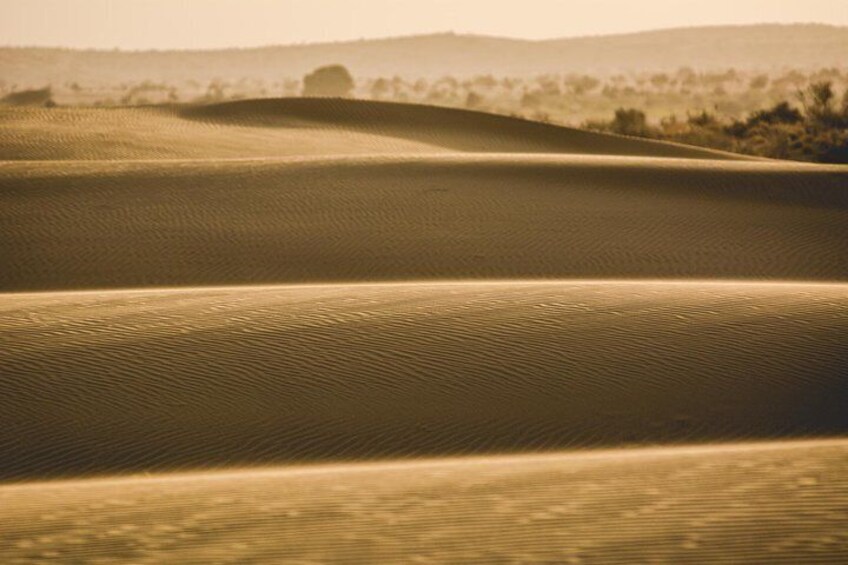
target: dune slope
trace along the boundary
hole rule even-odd
[[[582,132],[472,112],[339,100],[263,100],[204,107],[21,110],[0,108],[0,562],[201,563],[289,562],[556,563],[710,562],[833,563],[848,560],[848,474],[848,174],[844,168],[745,160],[705,150]]]
[[[623,451],[592,454],[506,457],[374,465],[354,465],[69,482],[0,487],[0,531],[5,532],[0,559],[10,564],[60,560],[112,563],[483,563],[836,563],[848,561],[848,543],[844,527],[848,502],[848,441],[829,441]]]
[[[478,112],[416,105],[337,99],[268,99],[226,103],[217,105],[134,108],[0,108],[0,160],[197,159],[276,157],[295,155],[333,155],[387,153],[439,153],[449,151],[543,153],[580,153],[740,160],[749,158],[700,148],[582,131]]]
[[[0,159],[42,161],[169,159],[222,159],[295,155],[356,154],[410,152],[445,152],[439,147],[382,135],[328,129],[321,131],[302,128],[270,128],[230,125],[183,118],[174,108],[6,108],[0,107]]]
[[[0,477],[13,478],[316,459],[349,459],[407,455],[530,450],[584,446],[845,434],[848,430],[848,342],[848,285],[706,283],[508,282],[423,284],[335,285],[113,292],[5,294],[0,302],[0,328],[5,338],[0,363]]]
[[[752,160],[750,157],[696,147],[580,130],[476,111],[414,104],[338,99],[287,98],[241,101],[215,105],[185,107],[180,114],[185,117],[206,122],[242,126],[306,129],[318,132],[329,130],[387,135],[394,138],[423,143],[456,151],[508,153],[564,153],[712,159],[725,160]]]
[[[8,267],[0,272],[0,290],[36,290],[157,286],[473,278],[742,278],[845,281],[848,277],[848,176],[842,168],[801,165],[574,156],[406,156],[282,161],[70,163],[0,165],[0,260]]]

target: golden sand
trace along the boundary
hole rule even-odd
[[[0,507],[0,561],[130,563],[356,562],[427,563],[839,562],[847,560],[848,412],[848,174],[841,168],[759,161],[701,149],[591,133],[472,112],[354,101],[292,99],[242,102],[201,108],[0,110]]]

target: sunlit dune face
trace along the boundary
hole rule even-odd
[[[848,563],[848,93],[848,9],[843,1],[531,0],[519,4],[476,0],[144,0],[6,0],[0,8],[0,42],[0,61],[0,563],[423,563]]]
[[[401,135],[454,151],[440,156],[437,150],[355,158],[171,161],[144,162],[94,161],[7,164],[0,169],[0,230],[8,246],[28,250],[13,257],[18,267],[0,272],[0,288],[18,291],[191,285],[513,278],[635,278],[756,279],[844,281],[848,260],[848,206],[842,170],[770,163],[733,163],[708,151],[531,124],[517,120],[464,114],[459,126],[447,118],[431,133],[377,122],[369,134],[382,145]],[[115,140],[118,147],[148,152],[167,146],[168,136],[145,133]],[[318,147],[335,147],[349,139],[348,125],[328,126],[313,138]],[[605,150],[621,154],[595,157],[520,153],[480,155],[480,151],[525,151],[529,148],[597,153]],[[215,154],[222,137],[198,134],[195,146]],[[268,138],[247,136],[238,140],[245,153]],[[493,141],[474,136],[475,129],[492,130]],[[83,246],[85,261],[67,261]],[[620,159],[626,155],[647,156],[644,160]],[[708,160],[660,157],[707,156]],[[47,136],[37,151],[51,147]],[[284,136],[274,146],[284,152]],[[328,107],[314,102],[320,113]]]
[[[0,309],[0,328],[7,337],[0,358],[6,376],[0,394],[0,475],[14,479],[182,468],[325,460],[351,460],[447,454],[538,451],[580,447],[825,435],[837,435],[845,431],[845,347],[839,337],[848,330],[848,287],[843,284],[782,284],[739,282],[586,281],[418,282],[413,283],[306,285],[6,294]],[[81,417],[90,423],[82,430],[72,426]],[[21,433],[32,440],[19,446]],[[27,424],[29,413],[42,415]]]
[[[769,555],[773,561],[804,562],[811,555],[845,556],[846,550],[840,539],[845,502],[848,448],[845,441],[805,442],[622,451],[583,455],[520,456],[370,465],[352,465],[113,480],[87,480],[64,483],[0,487],[1,523],[6,542],[0,549],[0,557],[8,561],[81,555],[104,562],[193,562],[303,559],[394,562],[407,561],[457,562],[502,560],[576,562],[593,558],[615,564],[652,560],[699,563],[722,558],[730,545],[738,555]]]

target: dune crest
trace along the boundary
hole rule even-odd
[[[749,157],[701,148],[587,131],[476,111],[423,105],[361,100],[317,98],[288,98],[241,101],[206,106],[188,107],[181,112],[183,116],[208,122],[242,126],[321,130],[327,129],[363,133],[373,133],[421,143],[454,151],[496,153],[555,153],[690,158],[730,160],[756,160]]]
[[[150,159],[211,159],[388,153],[498,152],[603,154],[731,160],[750,160],[754,158],[700,148],[584,131],[480,112],[419,105],[357,100],[292,98],[238,101],[213,105],[100,109],[96,108],[0,108],[0,160],[105,160]]]

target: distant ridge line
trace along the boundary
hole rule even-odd
[[[691,32],[724,29],[809,28],[820,28],[848,31],[848,26],[837,25],[820,22],[788,23],[773,22],[754,24],[723,24],[696,26],[678,26],[663,28],[654,28],[637,31],[606,33],[593,33],[536,39],[468,32],[442,31],[401,35],[392,35],[328,41],[299,41],[284,43],[272,43],[241,47],[234,46],[224,47],[186,48],[145,48],[135,49],[84,47],[68,47],[56,45],[22,45],[0,44],[0,49],[35,50],[56,50],[86,53],[120,53],[124,54],[145,53],[216,53],[233,51],[238,52],[283,48],[294,48],[336,46],[367,43],[375,43],[408,40],[450,38],[465,38],[531,44],[539,44],[641,36],[674,32]]]
[[[205,50],[158,50],[136,51],[58,48],[54,47],[0,47],[0,71],[7,83],[39,87],[45,84],[140,81],[228,80],[255,79],[278,81],[284,78],[299,78],[316,67],[328,64],[345,64],[357,78],[374,77],[438,78],[447,75],[462,77],[486,74],[517,77],[569,73],[603,74],[654,71],[673,71],[685,66],[700,70],[750,70],[844,68],[848,65],[848,27],[823,24],[762,24],[665,29],[633,33],[538,40],[530,40],[450,33],[348,41]]]

